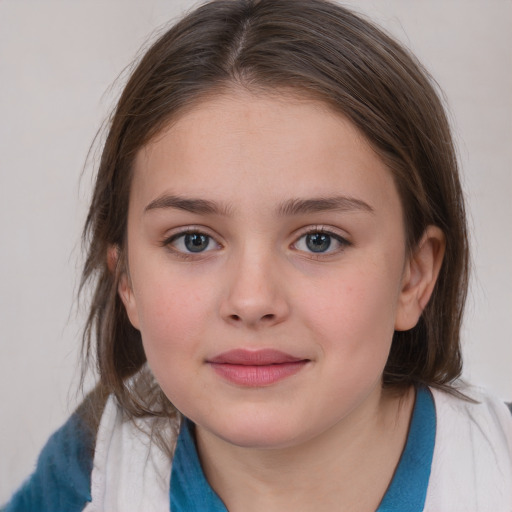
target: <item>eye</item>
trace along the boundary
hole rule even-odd
[[[203,232],[187,232],[174,235],[164,242],[164,245],[171,247],[174,251],[186,254],[201,253],[210,251],[219,247],[219,245],[208,235]]]
[[[318,254],[327,254],[334,253],[343,249],[343,247],[350,245],[349,242],[342,237],[333,233],[320,230],[315,231],[311,231],[301,236],[294,245],[294,248],[300,251]]]

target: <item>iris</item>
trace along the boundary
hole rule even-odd
[[[191,252],[195,252],[195,253],[203,251],[208,247],[210,241],[210,237],[206,235],[199,233],[192,233],[184,235],[184,244],[187,250]]]
[[[327,234],[323,233],[314,233],[306,235],[306,244],[309,250],[313,252],[325,252],[330,247],[331,243],[331,236]]]

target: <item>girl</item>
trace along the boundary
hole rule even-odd
[[[88,355],[96,360],[101,378],[96,389],[43,450],[35,473],[10,501],[5,510],[128,511],[132,510],[325,511],[506,511],[512,509],[512,420],[506,406],[456,381],[461,371],[459,332],[467,285],[468,251],[464,207],[450,132],[442,106],[425,70],[401,47],[373,25],[337,5],[321,0],[216,0],[194,11],[153,44],[133,73],[113,115],[84,232],[89,247],[82,282],[96,285],[84,339]]]

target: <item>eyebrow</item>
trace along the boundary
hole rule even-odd
[[[172,208],[186,211],[191,213],[204,215],[211,214],[222,215],[226,216],[230,215],[231,209],[229,205],[220,205],[215,202],[203,199],[195,198],[189,198],[173,195],[164,195],[149,203],[145,208],[145,212],[152,210]]]
[[[365,211],[373,214],[374,209],[367,203],[359,199],[346,196],[336,196],[332,197],[326,197],[302,199],[298,198],[290,199],[279,205],[276,212],[280,216],[290,216],[328,211]],[[200,215],[216,215],[227,216],[231,215],[233,210],[231,206],[227,204],[221,204],[208,200],[196,198],[190,198],[174,195],[163,195],[149,203],[145,208],[145,212],[157,209],[166,209],[170,208],[177,209]]]
[[[328,211],[365,211],[373,214],[374,209],[367,203],[359,199],[345,196],[336,196],[332,197],[317,198],[305,199],[291,199],[283,203],[278,209],[279,216],[290,216],[302,214],[314,213]]]

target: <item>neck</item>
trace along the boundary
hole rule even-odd
[[[365,407],[355,411],[321,434],[298,445],[284,448],[258,449],[235,446],[198,427],[196,433],[198,448],[204,472],[210,484],[226,505],[230,512],[237,512],[297,510],[306,511],[330,510],[363,512],[376,510],[394,474],[406,441],[414,400],[414,392],[412,388],[400,395],[379,391]]]

